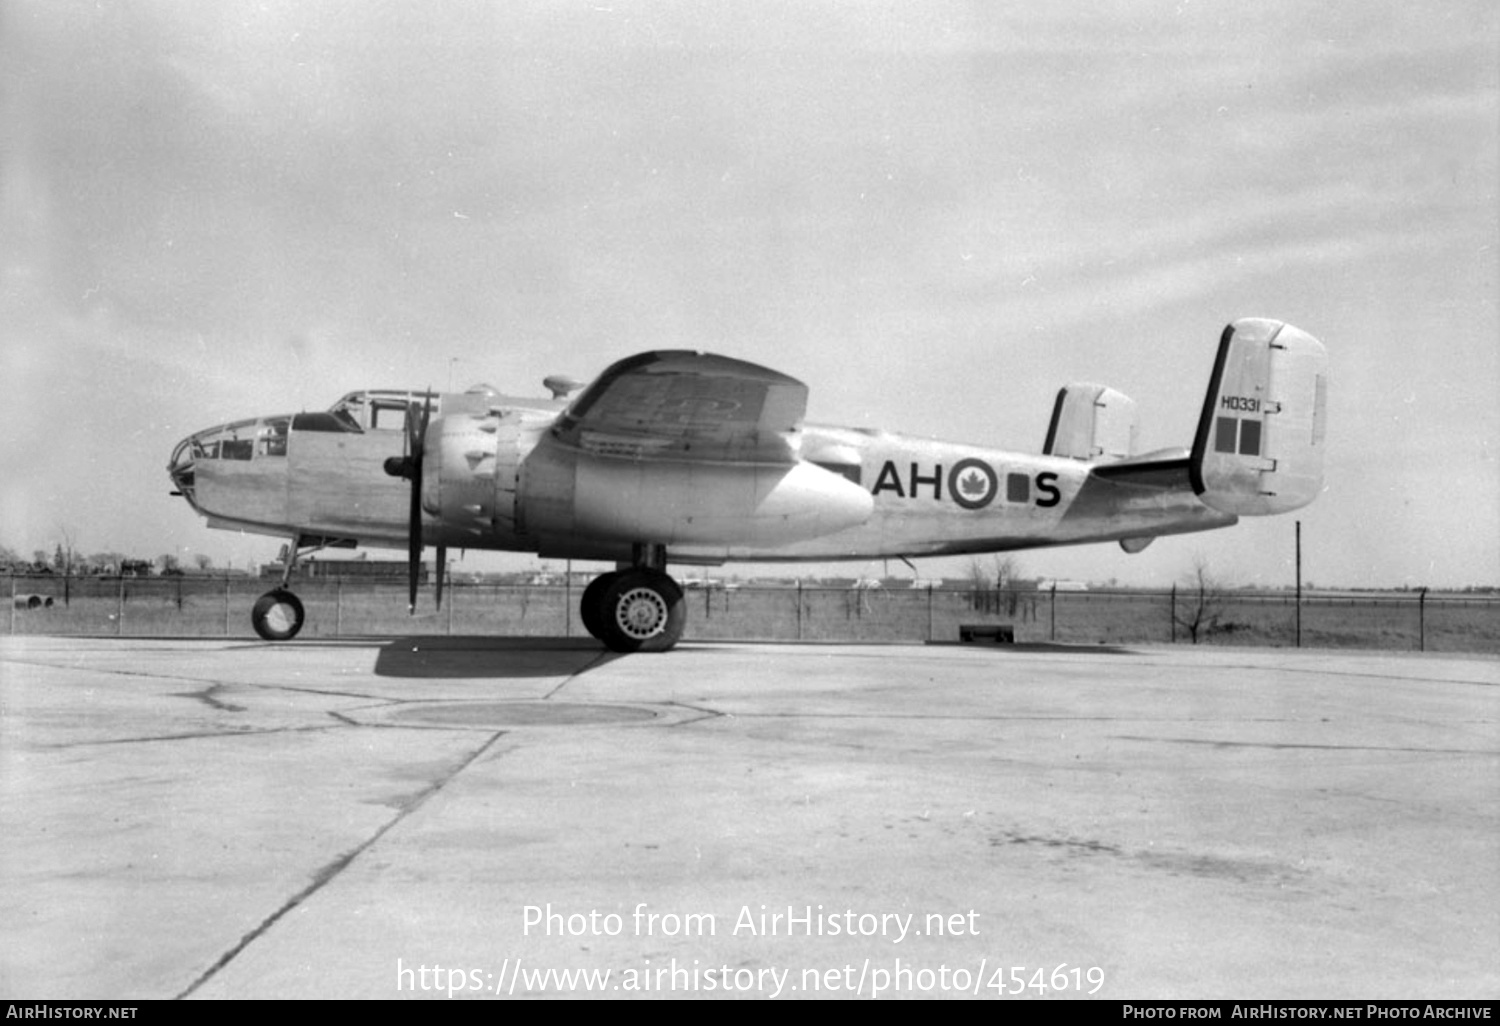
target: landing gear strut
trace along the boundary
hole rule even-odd
[[[685,628],[686,616],[683,592],[676,582],[662,570],[642,566],[601,575],[587,586],[581,600],[580,613],[586,629],[614,652],[665,652],[679,641]]]

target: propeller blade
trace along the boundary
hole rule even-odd
[[[406,423],[410,453],[409,460],[411,487],[408,534],[408,582],[409,614],[415,615],[421,559],[423,548],[421,503],[423,479],[425,440],[431,412],[430,390],[425,396],[420,425],[414,434],[412,430],[415,423],[416,403],[409,405]]]
[[[408,406],[404,425],[405,429],[403,439],[403,456],[413,458],[421,453],[421,445],[418,436],[418,424],[417,420],[418,404],[412,401]]]
[[[419,571],[423,547],[422,540],[421,509],[421,465],[419,459],[415,464],[410,497],[408,543],[409,613],[414,616],[419,582]]]
[[[424,397],[421,425],[416,444],[416,452],[420,453],[425,443],[425,436],[427,432],[431,411],[431,395],[429,391]]]

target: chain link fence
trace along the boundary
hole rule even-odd
[[[963,626],[1009,626],[1017,643],[1127,644],[1168,643],[1500,653],[1500,596],[1426,593],[1305,593],[1299,606],[1294,593],[1223,591],[1204,597],[1190,591],[1063,591],[746,585],[687,589],[688,640],[844,642],[905,641],[958,641]],[[6,633],[138,637],[254,637],[249,614],[254,601],[274,583],[244,576],[104,577],[68,578],[48,575],[0,577],[0,594],[11,594]],[[423,588],[415,616],[408,613],[405,581],[321,578],[298,580],[292,585],[308,614],[300,639],[402,635],[586,636],[577,611],[583,585],[516,585],[450,582],[441,611],[434,608],[432,588]]]

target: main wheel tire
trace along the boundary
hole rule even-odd
[[[583,624],[590,635],[599,640],[603,641],[603,617],[601,601],[603,592],[615,578],[619,577],[619,572],[609,572],[595,578],[586,586],[580,601],[580,613]]]
[[[670,649],[679,641],[685,628],[686,614],[683,592],[672,578],[657,571],[635,570],[620,573],[602,589],[598,607],[601,620],[601,640],[612,650],[618,652],[662,652]]]
[[[257,634],[267,641],[285,641],[294,638],[300,631],[305,621],[305,613],[302,603],[292,592],[282,589],[276,589],[260,597],[252,608],[252,623]]]

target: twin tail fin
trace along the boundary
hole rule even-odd
[[[1214,509],[1238,515],[1271,515],[1295,510],[1311,502],[1322,491],[1327,408],[1328,360],[1323,344],[1308,334],[1278,320],[1250,318],[1235,321],[1224,330],[1189,460],[1190,481],[1201,501]]]

